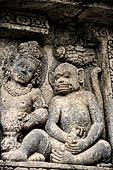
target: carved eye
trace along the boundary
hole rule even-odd
[[[55,80],[57,80],[63,75],[59,74],[56,74],[55,76]]]
[[[64,75],[65,78],[70,78],[70,72],[65,72]]]
[[[70,76],[68,75],[64,75],[65,78],[70,78]]]

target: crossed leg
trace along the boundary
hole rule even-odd
[[[44,161],[47,156],[49,155],[51,148],[50,141],[49,143],[49,138],[46,132],[42,130],[38,129],[35,129],[33,130],[23,139],[22,144],[20,148],[14,151],[11,151],[3,155],[3,159],[4,159],[8,160],[7,159],[11,161],[13,160],[14,161],[24,161],[28,159],[28,160],[39,161]]]
[[[105,140],[101,140],[99,141],[94,145],[92,147],[81,153],[76,155],[73,155],[69,152],[64,149],[65,150],[53,150],[51,156],[52,162],[61,163],[80,164],[78,165],[90,165],[95,164],[99,162],[105,162],[109,161],[111,154],[111,147],[108,142],[104,141]]]
[[[101,140],[85,151],[79,154],[75,155],[73,155],[69,152],[65,150],[65,148],[64,144],[60,142],[55,140],[48,136],[48,135],[45,131],[37,129],[34,129],[24,138],[21,146],[20,149],[13,151],[9,152],[6,156],[4,154],[5,159],[17,161],[29,160],[40,161],[44,161],[46,157],[48,157],[50,153],[52,150],[51,157],[52,162],[63,163],[77,164],[86,165],[90,165],[95,164],[99,162],[105,162],[109,161],[111,154],[111,147],[107,141]]]

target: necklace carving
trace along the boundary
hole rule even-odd
[[[30,92],[32,88],[33,87],[27,87],[29,86],[25,87],[20,85],[19,87],[17,84],[16,82],[15,84],[10,81],[6,82],[3,82],[3,86],[6,91],[12,96],[14,97],[24,95]],[[18,86],[16,87],[15,88],[16,85]]]

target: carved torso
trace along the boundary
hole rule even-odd
[[[60,114],[61,112],[60,119],[60,125],[62,129],[66,132],[71,132],[71,131],[74,126],[74,125],[78,125],[84,128],[85,128],[85,129],[87,133],[91,126],[90,112],[89,114],[88,106],[86,101],[87,101],[85,97],[87,97],[87,96],[82,94],[85,92],[80,92],[74,93],[74,92],[66,96],[62,96],[59,100],[60,104]],[[62,102],[63,101],[65,102]]]
[[[33,89],[28,93],[23,95],[17,96],[13,96],[7,92],[4,88],[3,86],[1,90],[2,102],[3,108],[4,108],[1,114],[1,120],[3,128],[4,128],[4,125],[7,130],[11,128],[9,126],[10,122],[12,124],[19,116],[23,117],[27,114],[30,114],[32,111],[34,106],[33,105],[37,97],[37,95],[40,99],[39,95],[40,97],[40,90],[38,89]]]

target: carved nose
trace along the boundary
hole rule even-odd
[[[64,82],[63,78],[62,80],[59,80],[59,83],[64,83]]]
[[[59,84],[60,83],[64,83],[65,81],[66,80],[62,77],[58,79]]]

